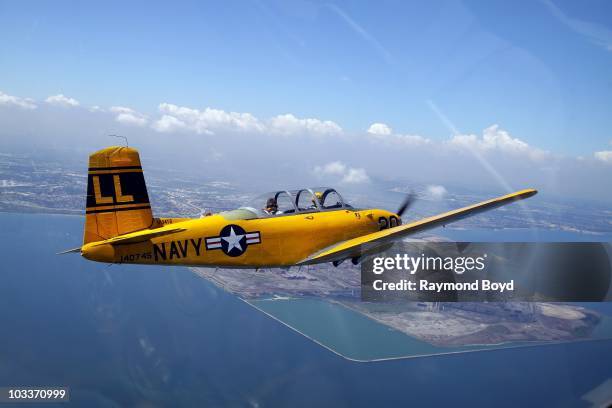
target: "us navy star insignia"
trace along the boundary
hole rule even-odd
[[[261,243],[260,231],[247,232],[241,227],[237,225],[231,224],[225,226],[216,237],[208,237],[205,241],[207,250],[212,250],[221,249],[227,256],[236,257],[242,255],[247,249],[249,245],[257,244]]]
[[[230,236],[222,236],[222,239],[226,241],[228,246],[228,251],[230,251],[235,248],[236,248],[240,251],[242,251],[242,246],[241,248],[240,241],[245,235],[243,234],[237,235],[234,230],[233,227],[230,227]]]

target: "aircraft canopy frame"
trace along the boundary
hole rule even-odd
[[[240,211],[244,215],[246,210],[254,214],[247,216],[246,219],[276,217],[297,214],[336,210],[344,208],[353,208],[345,202],[342,196],[336,189],[329,187],[318,187],[316,188],[305,188],[294,190],[279,190],[266,193],[258,196],[248,202],[245,206],[241,206],[236,210],[224,212],[229,216],[235,211]],[[273,198],[278,206],[278,212],[273,213],[266,210],[267,201]]]

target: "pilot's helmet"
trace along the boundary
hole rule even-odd
[[[322,204],[322,200],[321,202],[323,196],[322,192],[317,191],[317,192],[314,193],[314,196],[312,200],[313,206],[314,204],[316,207],[315,197],[317,201],[318,199],[319,204],[323,205]]]

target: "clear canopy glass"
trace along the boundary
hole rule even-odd
[[[234,213],[241,218],[256,218],[278,216],[300,213],[322,211],[343,208],[350,208],[351,206],[344,202],[343,198],[335,189],[327,187],[317,187],[295,190],[282,190],[266,193],[256,197],[237,210],[226,212],[230,217]]]

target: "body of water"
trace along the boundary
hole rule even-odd
[[[74,254],[58,256],[56,252],[77,246],[81,242],[83,218],[67,216],[0,214],[0,244],[3,258],[0,281],[0,385],[60,385],[70,387],[72,402],[86,407],[145,406],[387,406],[391,404],[418,406],[462,405],[479,406],[590,406],[582,397],[612,377],[612,341],[582,342],[531,348],[518,348],[423,358],[358,364],[340,357],[190,272],[188,268],[126,265],[108,265],[91,263]],[[340,313],[332,319],[339,333],[347,322]],[[337,313],[324,307],[316,313]]]

